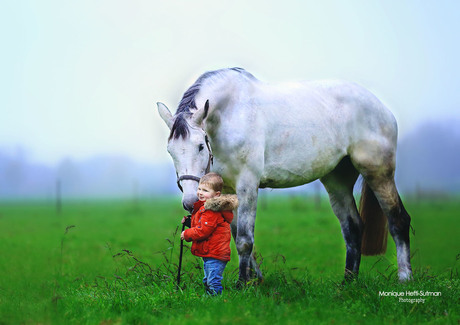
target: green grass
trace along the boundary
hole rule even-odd
[[[261,284],[248,286],[238,291],[236,287],[238,260],[235,247],[232,242],[232,259],[224,274],[225,293],[219,297],[206,297],[201,284],[202,271],[200,261],[187,250],[184,257],[182,284],[180,290],[175,285],[178,257],[178,225],[183,213],[179,200],[166,198],[135,203],[127,201],[106,201],[64,202],[62,213],[57,214],[53,205],[37,202],[0,204],[0,324],[205,324],[209,323],[274,324],[304,324],[308,322],[330,324],[368,323],[373,324],[456,323],[460,320],[458,261],[459,215],[460,205],[459,201],[406,202],[415,232],[411,239],[415,275],[413,281],[402,285],[397,280],[395,246],[390,239],[386,256],[362,258],[359,280],[342,286],[345,252],[339,224],[326,200],[317,208],[312,200],[296,197],[264,195],[260,201],[256,229],[256,251],[265,278]],[[403,298],[424,298],[424,303],[399,302],[399,297],[378,295],[382,292],[441,292],[441,296]]]

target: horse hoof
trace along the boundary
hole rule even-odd
[[[239,279],[236,283],[236,288],[239,290],[249,286],[257,286],[263,283],[264,282],[264,278],[262,277],[257,277],[249,280],[241,279]]]
[[[246,284],[246,281],[242,279],[238,279],[236,283],[236,288],[237,290],[241,290]]]

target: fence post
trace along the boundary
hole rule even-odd
[[[319,181],[316,182],[315,191],[315,206],[316,210],[319,210],[321,206],[321,185]]]
[[[61,214],[62,208],[61,190],[61,182],[59,178],[56,181],[56,212],[59,216]]]
[[[139,207],[139,183],[137,179],[134,179],[133,182],[133,206],[136,211]]]

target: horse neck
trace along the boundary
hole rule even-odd
[[[204,107],[206,100],[209,100],[211,110],[221,110],[239,98],[242,94],[246,92],[249,86],[251,81],[242,75],[235,73],[227,73],[216,76],[205,81],[196,98],[197,107]]]
[[[238,101],[244,101],[246,95],[253,85],[254,82],[258,82],[256,79],[252,80],[238,73],[228,73],[217,77],[207,81],[203,85],[195,100],[198,105],[203,105],[208,99],[210,107],[208,116],[204,123],[204,129],[208,135],[213,148],[217,154],[220,150],[221,145],[218,134],[227,119],[227,113],[236,109],[243,109],[244,106],[238,105]]]

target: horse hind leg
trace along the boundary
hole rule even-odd
[[[384,178],[377,177],[366,180],[379,203],[383,213],[387,216],[389,229],[395,243],[397,251],[398,271],[399,279],[402,281],[409,280],[412,276],[412,270],[410,260],[410,240],[409,236],[411,219],[404,206],[397,191],[393,178],[384,177]]]
[[[321,181],[328,192],[332,208],[340,223],[343,237],[346,245],[346,253],[345,280],[349,280],[354,278],[358,275],[361,258],[361,242],[363,226],[356,205],[353,195],[353,187],[359,174],[353,166],[348,156],[343,159],[333,171],[321,179]]]
[[[362,203],[360,207],[362,216],[365,224],[363,238],[363,252],[367,255],[383,254],[386,247],[386,239],[385,235],[387,231],[385,226],[381,222],[380,227],[380,235],[375,233],[375,227],[371,227],[377,218],[365,220],[364,214],[370,214],[366,209],[366,205],[373,206],[366,201],[376,201],[379,203],[374,205],[374,210],[369,212],[377,215],[383,213],[387,217],[390,234],[391,234],[396,245],[397,253],[399,280],[404,281],[412,278],[412,271],[410,261],[410,242],[409,235],[411,218],[404,207],[398,193],[394,179],[395,164],[394,161],[394,151],[382,151],[380,155],[376,155],[374,150],[374,154],[360,157],[360,159],[352,160],[354,165],[362,175],[367,184],[363,184],[363,188]],[[366,247],[371,240],[378,241],[384,240],[381,251],[375,251]]]

